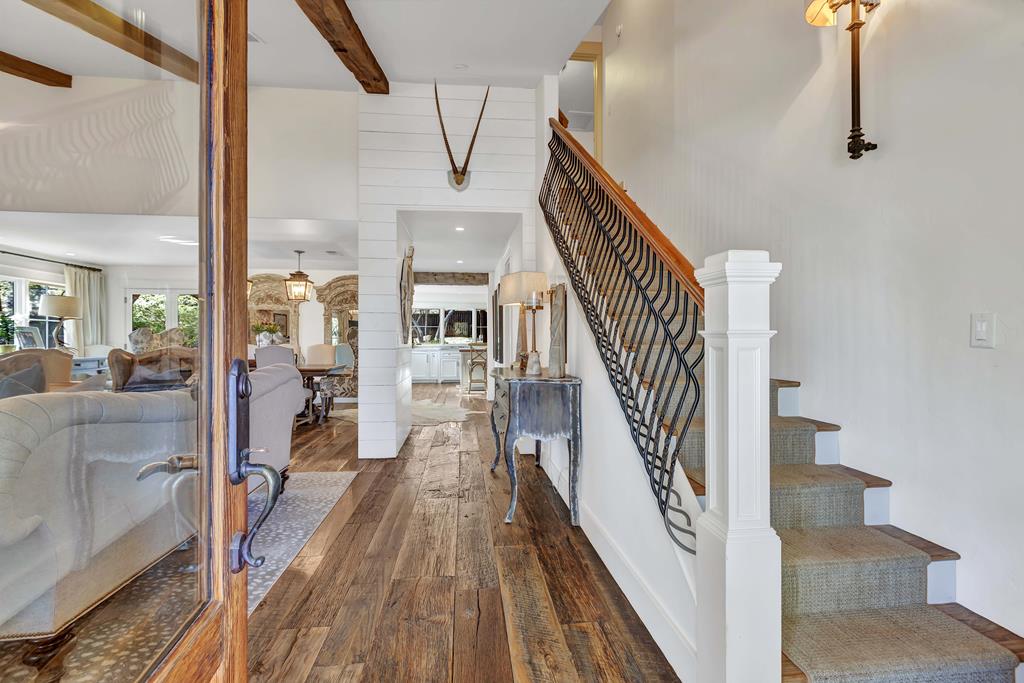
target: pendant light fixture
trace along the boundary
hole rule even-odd
[[[285,280],[286,296],[289,301],[308,302],[311,298],[313,288],[313,284],[308,275],[301,270],[301,255],[305,252],[302,250],[295,250],[298,261],[298,266],[296,271],[291,273],[289,277]]]

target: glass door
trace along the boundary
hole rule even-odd
[[[16,56],[23,69],[0,69],[0,213],[5,214],[0,272],[0,604],[0,681],[244,680],[246,655],[245,562],[230,546],[246,547],[245,477],[236,457],[245,443],[244,368],[231,359],[245,358],[246,236],[245,190],[246,4],[243,0],[58,2],[29,0],[4,5],[2,23],[18,27],[0,57]]]

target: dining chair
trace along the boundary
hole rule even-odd
[[[288,346],[276,345],[272,345],[257,348],[254,353],[257,368],[260,368],[277,363],[296,364],[295,354],[292,348]]]

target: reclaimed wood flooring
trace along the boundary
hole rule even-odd
[[[252,615],[249,630],[249,668],[251,681],[447,681],[500,683],[504,681],[677,681],[675,674],[582,532],[568,524],[568,510],[542,471],[527,465],[532,457],[524,455],[516,519],[510,526],[503,523],[510,488],[504,469],[489,473],[493,444],[484,399],[463,397],[453,385],[415,385],[414,398],[461,405],[474,411],[467,422],[415,428],[396,460],[358,460],[355,425],[332,418],[326,425],[298,428],[291,471],[359,471],[354,483]]]

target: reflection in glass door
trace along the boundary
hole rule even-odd
[[[200,472],[209,471],[207,440],[198,436],[201,418],[211,405],[205,372],[210,328],[201,296],[200,157],[199,2],[5,2],[1,23],[18,28],[2,48],[62,76],[53,83],[0,74],[0,212],[18,212],[21,221],[5,221],[4,255],[0,263],[0,311],[20,333],[15,350],[0,343],[0,681],[134,681],[145,677],[169,651],[210,598],[209,495],[200,494]],[[96,29],[97,24],[124,28],[119,39]],[[175,240],[162,234],[173,216]],[[131,39],[145,44],[146,51],[124,47]]]

